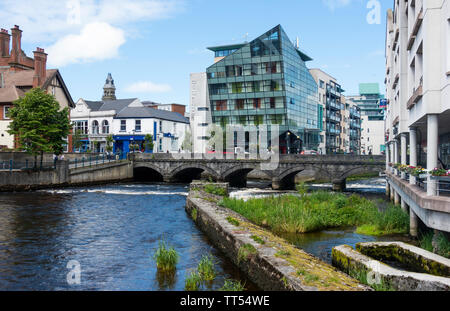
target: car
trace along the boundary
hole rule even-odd
[[[319,152],[318,152],[314,150],[305,150],[301,152],[301,155],[319,155]]]

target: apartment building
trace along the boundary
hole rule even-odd
[[[385,122],[387,146],[387,163],[398,163],[414,166],[420,165],[430,171],[436,168],[450,169],[450,0],[394,0],[394,9],[387,12],[386,55],[386,75],[387,113]],[[417,216],[428,226],[440,230],[448,214],[444,214],[437,220],[430,220],[431,211],[424,212],[423,202],[427,200],[427,206],[437,207],[442,203],[448,208],[450,201],[436,201],[433,197],[437,195],[443,196],[446,192],[437,190],[443,183],[429,174],[424,181],[410,175],[409,182],[414,186],[410,190],[414,192],[425,191],[429,198],[419,200],[420,194],[411,198],[399,185],[398,177],[388,175],[388,181],[395,199],[401,203],[403,207],[410,206],[411,230],[416,230]],[[400,178],[405,179],[407,174],[402,173]],[[449,231],[449,226],[443,231]]]

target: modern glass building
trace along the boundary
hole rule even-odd
[[[212,47],[208,48],[215,52],[215,64],[207,68],[207,75],[212,121],[224,127],[228,124],[253,125],[280,125],[280,152],[284,154],[289,153],[298,153],[302,150],[309,149],[317,149],[319,142],[319,127],[318,88],[305,63],[312,59],[293,45],[280,25],[279,25],[249,43]]]

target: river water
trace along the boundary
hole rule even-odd
[[[195,267],[203,254],[212,254],[216,263],[218,277],[207,289],[219,289],[227,277],[247,283],[248,290],[257,289],[237,268],[209,243],[205,235],[200,232],[184,210],[188,185],[166,185],[130,183],[83,189],[71,189],[18,193],[0,194],[0,290],[184,290],[185,275]],[[351,228],[347,230],[330,230],[314,233],[288,235],[284,237],[297,246],[327,262],[331,262],[331,247],[343,244],[354,245],[359,242],[373,241],[381,239],[357,234]],[[156,265],[152,256],[162,237],[178,251],[180,259],[174,279],[165,279],[157,274]],[[355,192],[373,199],[380,200],[384,199],[385,181],[381,178],[348,182],[348,191]],[[251,197],[281,194],[270,190],[265,182],[249,182],[247,190],[232,189],[231,196],[247,199]],[[81,285],[71,285],[67,283],[68,262],[75,259],[81,267]],[[406,240],[401,236],[392,236],[380,240]],[[311,186],[316,189],[331,187],[325,183]]]
[[[187,215],[184,208],[188,189],[187,185],[162,185],[128,184],[90,188],[86,190],[74,189],[20,193],[0,194],[0,290],[180,290],[184,290],[184,280],[188,271],[195,268],[202,255],[211,253],[214,258],[218,275],[215,281],[209,285],[209,289],[219,289],[227,277],[245,282],[249,290],[257,288],[242,276],[237,268],[212,246]],[[162,237],[178,251],[180,259],[174,279],[165,279],[157,274],[156,265],[152,256]],[[70,260],[76,260],[81,266],[81,285],[68,285],[67,274],[71,271],[66,267]]]

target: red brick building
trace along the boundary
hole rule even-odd
[[[74,109],[75,105],[60,73],[58,69],[47,69],[47,55],[43,49],[38,48],[33,52],[34,58],[28,57],[21,48],[22,29],[21,31],[17,25],[11,29],[11,34],[5,29],[0,29],[0,150],[3,148],[17,148],[17,140],[12,136],[7,133],[8,126],[11,121],[8,117],[8,109],[13,106],[13,102],[23,96],[28,91],[35,87],[39,87],[48,93],[54,95],[60,105],[61,109],[68,107]],[[71,138],[69,135],[67,151],[72,151],[72,143]]]

